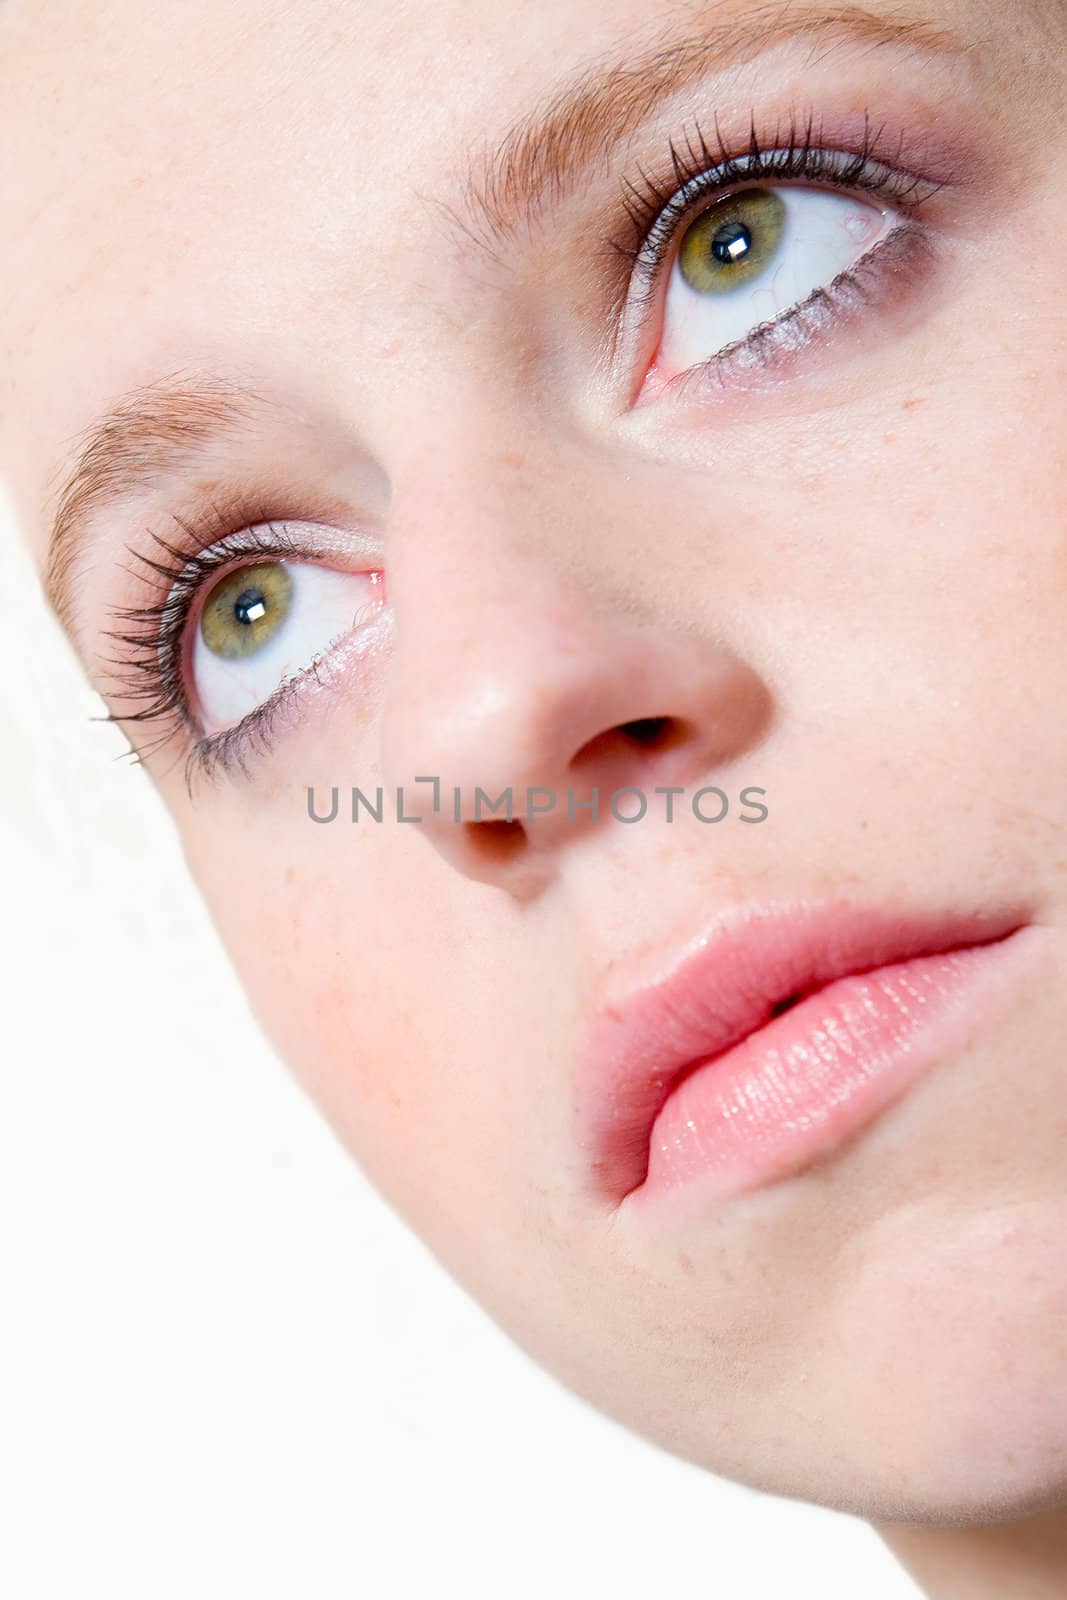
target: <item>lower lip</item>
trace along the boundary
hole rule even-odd
[[[647,1178],[621,1201],[621,1211],[651,1216],[755,1189],[793,1175],[841,1150],[947,1052],[960,1048],[1000,993],[1011,995],[1014,978],[1028,968],[1034,927],[1026,927],[995,943],[925,956],[835,981],[798,1003],[719,1056],[694,1065],[663,1106],[651,1130]]]

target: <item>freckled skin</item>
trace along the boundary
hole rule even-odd
[[[882,1519],[994,1521],[1067,1498],[1067,1390],[1062,1382],[1067,1291],[1065,892],[1067,613],[1061,224],[1067,177],[1055,164],[1032,177],[1039,108],[1062,118],[1067,60],[1055,8],[935,7],[937,18],[994,39],[993,60],[962,87],[931,69],[927,138],[950,116],[984,161],[984,179],[939,202],[944,251],[930,284],[860,320],[773,383],[688,408],[657,397],[638,434],[618,423],[589,377],[609,313],[583,255],[595,231],[584,211],[509,247],[499,277],[463,243],[443,245],[430,195],[456,202],[455,173],[474,142],[521,114],[561,71],[674,14],[641,1],[554,0],[518,13],[475,0],[401,7],[398,17],[337,0],[290,6],[198,0],[174,13],[108,0],[82,13],[46,0],[0,18],[0,147],[15,150],[19,181],[2,190],[0,463],[42,567],[51,481],[72,436],[119,393],[174,368],[251,372],[305,421],[265,423],[254,471],[266,497],[309,473],[308,441],[331,438],[330,493],[343,498],[352,461],[372,462],[366,516],[385,530],[389,626],[379,655],[291,725],[249,776],[186,793],[175,746],[149,760],[200,886],[263,1026],[378,1188],[519,1344],[596,1405],[675,1453],[742,1482]],[[652,1239],[629,1236],[589,1186],[569,1122],[572,1078],[592,995],[607,976],[676,949],[721,909],[785,896],[934,910],[1017,904],[1055,933],[1050,971],[1011,1015],[971,1039],[841,1157]],[[534,822],[522,849],[480,845],[443,817],[377,827],[345,821],[349,786],[408,784],[420,773],[494,794],[511,782],[765,786],[772,812],[762,827]],[[921,78],[875,51],[812,67],[803,51],[744,69],[737,94],[869,103],[890,122]],[[164,495],[102,529],[78,599],[87,667],[95,673],[121,546],[168,509]],[[626,720],[673,716],[686,733],[669,751],[602,738]],[[1016,280],[982,252],[990,216],[1028,243]],[[221,491],[251,468],[243,445],[199,475]],[[312,825],[304,795],[341,786],[341,820]],[[435,95],[411,97],[432,65]]]

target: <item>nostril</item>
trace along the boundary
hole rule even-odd
[[[602,762],[609,762],[637,749],[658,753],[677,743],[686,736],[688,729],[684,721],[668,716],[649,716],[620,723],[597,735],[582,748],[572,762],[572,771],[588,773]]]
[[[504,864],[522,851],[526,838],[525,828],[521,822],[500,819],[465,823],[466,834],[471,849],[485,864]]]
[[[666,716],[659,716],[636,719],[620,725],[619,732],[631,742],[646,748],[660,747],[669,742],[676,736],[677,730],[674,719]]]

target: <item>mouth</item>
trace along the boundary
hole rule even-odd
[[[690,1200],[698,1204],[778,1181],[838,1152],[863,1130],[937,1060],[959,1045],[1000,985],[1026,962],[1027,935],[1038,932],[1019,914],[889,915],[835,904],[743,910],[694,941],[664,976],[604,1005],[593,1020],[578,1086],[579,1133],[597,1194],[628,1211],[645,1213]]]

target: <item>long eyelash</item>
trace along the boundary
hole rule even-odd
[[[153,557],[127,544],[126,550],[150,575],[138,570],[130,574],[151,583],[164,597],[149,604],[116,608],[115,616],[121,627],[103,632],[121,648],[118,654],[104,658],[103,665],[112,669],[112,682],[124,706],[97,719],[117,723],[161,723],[159,735],[129,754],[136,765],[170,742],[181,731],[193,740],[186,762],[187,789],[197,766],[207,771],[237,755],[237,742],[226,734],[205,736],[198,730],[190,710],[182,675],[182,648],[189,616],[200,590],[223,568],[242,559],[314,559],[290,529],[273,521],[233,531],[240,517],[220,506],[210,508],[206,522],[194,527],[176,514],[171,519],[178,532],[175,542],[151,529],[144,530],[159,554]],[[255,729],[265,734],[268,718],[278,712],[286,684],[239,724],[243,736]]]
[[[645,287],[637,296],[639,305],[650,297],[679,222],[695,203],[756,179],[829,180],[842,190],[865,190],[890,198],[907,210],[926,202],[942,185],[883,162],[888,158],[877,156],[885,126],[872,133],[869,115],[865,113],[863,135],[857,150],[849,152],[827,147],[812,112],[801,125],[794,114],[785,133],[777,131],[771,141],[764,145],[751,118],[747,150],[739,155],[727,146],[716,115],[714,138],[710,146],[698,123],[686,137],[684,153],[671,138],[668,149],[674,184],[657,183],[640,169],[640,185],[625,179],[623,203],[633,227],[633,241],[607,240],[609,247],[627,258]]]

